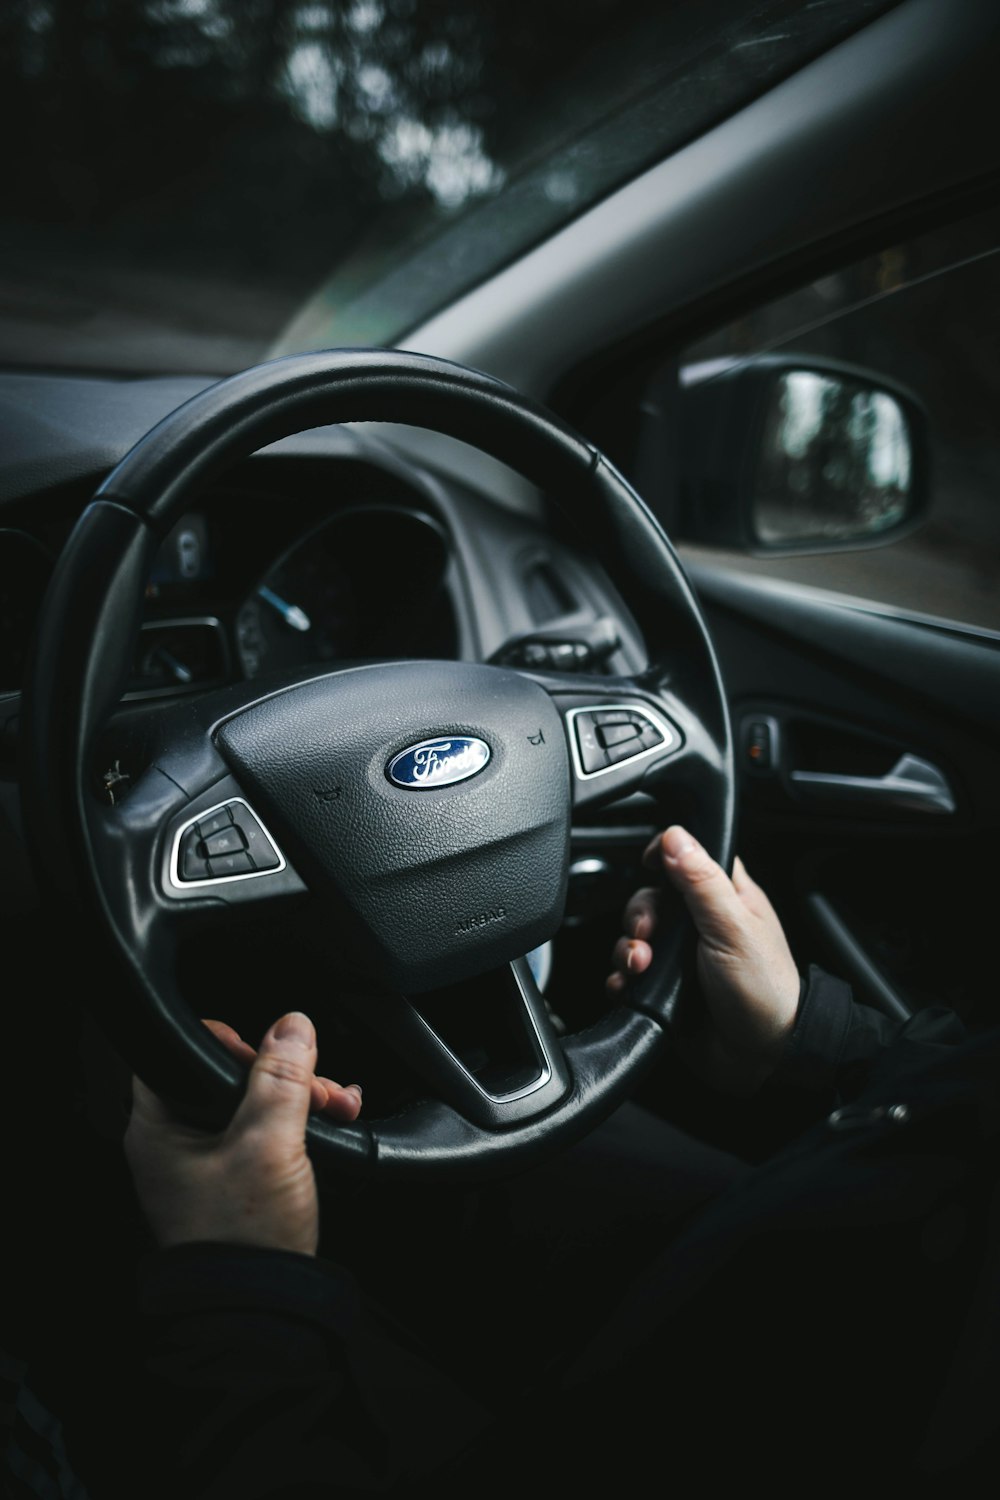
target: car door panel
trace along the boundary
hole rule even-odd
[[[860,601],[712,567],[702,560],[687,564],[715,637],[729,695],[742,766],[740,850],[749,869],[774,896],[802,961],[817,960],[852,981],[862,999],[894,1015],[942,1001],[953,1004],[972,1025],[997,1020],[997,1005],[991,991],[993,913],[987,887],[1000,808],[1000,639],[882,612]],[[771,735],[769,766],[752,755],[753,726],[765,723]]]

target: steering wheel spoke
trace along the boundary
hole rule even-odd
[[[662,705],[629,683],[620,691],[604,689],[601,693],[559,694],[573,770],[573,809],[616,799],[647,789],[660,778],[666,761],[675,761],[684,751],[685,739],[675,720],[667,717]]]
[[[541,680],[561,713],[572,770],[572,802],[574,811],[619,801],[638,792],[653,797],[669,817],[672,807],[677,816],[699,821],[697,806],[714,800],[721,768],[718,745],[691,704],[669,688],[659,674],[648,672],[636,677],[587,680],[548,677]]]
[[[303,895],[304,884],[207,737],[174,735],[125,793],[106,800],[87,800],[87,842],[103,910],[136,974],[155,976],[158,990],[169,995],[184,941],[246,915],[265,901]],[[189,1032],[192,1016],[185,1010],[183,1024]],[[198,1033],[199,1048],[207,1045]]]
[[[340,1003],[355,1013],[417,1076],[429,1096],[467,1122],[492,1134],[529,1121],[551,1109],[571,1089],[571,1076],[556,1027],[526,959],[518,959],[476,977],[474,996],[467,982],[408,997],[396,990],[341,992]]]
[[[251,901],[303,893],[306,888],[277,841],[215,747],[209,735],[174,737],[155,754],[145,773],[111,806],[92,806],[88,818],[92,846],[113,904],[129,903],[131,927],[146,932],[159,915],[175,923],[193,911],[213,910],[217,915]]]
[[[207,898],[235,907],[251,902],[305,893],[306,887],[269,828],[232,775],[225,775],[171,818],[165,827],[159,862],[159,890],[175,907],[199,902]]]

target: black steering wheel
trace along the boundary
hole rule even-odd
[[[224,380],[194,397],[151,430],[112,471],[74,528],[47,592],[25,690],[23,800],[26,831],[45,899],[101,940],[102,971],[91,987],[99,1019],[130,1066],[192,1120],[220,1124],[232,1114],[247,1076],[185,1001],[176,955],[188,924],[214,925],[224,943],[233,918],[294,897],[321,911],[338,964],[323,1004],[352,1004],[421,1077],[420,1097],[393,1116],[340,1125],[313,1114],[307,1132],[316,1163],[365,1175],[426,1174],[462,1181],[517,1170],[580,1138],[628,1096],[673,1025],[694,934],[681,917],[658,940],[653,968],[597,1022],[567,1036],[554,1026],[524,955],[555,935],[564,910],[573,809],[642,789],[669,811],[682,792],[697,836],[727,869],[733,852],[734,774],[730,725],[718,665],[699,606],[663,529],[610,462],[552,414],[486,374],[418,353],[350,349],[280,358]],[[456,661],[395,661],[347,666],[266,689],[253,682],[157,711],[146,768],[125,797],[110,805],[98,786],[99,755],[132,664],[145,586],[156,551],[198,485],[272,441],[316,425],[370,420],[423,426],[476,445],[536,483],[571,517],[574,535],[601,560],[646,639],[648,665],[633,677],[564,674]],[[514,1024],[501,1057],[480,1070],[434,1029],[420,998],[447,985],[471,1008],[502,979]],[[293,964],[287,1005],[315,1012],[315,997],[295,994]],[[108,971],[108,941],[123,970]]]

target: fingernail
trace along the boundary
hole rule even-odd
[[[350,1084],[345,1086],[346,1089],[355,1093],[360,1100],[362,1097],[362,1087],[358,1084]]]
[[[637,955],[637,948],[635,943],[630,943],[628,949],[626,960],[626,969],[630,971],[634,968],[634,961]]]
[[[661,847],[665,858],[670,862],[676,862],[697,847],[696,842],[683,828],[675,826],[667,829],[662,836]]]
[[[276,1040],[292,1042],[310,1050],[315,1044],[315,1031],[312,1021],[303,1013],[295,1011],[284,1015],[275,1023],[272,1034]]]

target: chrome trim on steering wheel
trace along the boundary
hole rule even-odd
[[[285,870],[287,863],[278,845],[258,815],[243,798],[226,798],[225,800],[190,817],[175,831],[170,852],[169,870],[170,894],[178,893],[185,895],[201,892],[205,888],[276,875]],[[204,822],[223,809],[238,805],[244,807],[265,838],[279,862],[266,869],[258,869],[224,875],[182,879],[180,872],[180,851],[183,837],[193,826]]]
[[[631,767],[642,760],[680,747],[681,737],[678,731],[648,705],[633,700],[625,702],[604,702],[576,707],[566,712],[569,742],[575,777],[583,781],[589,781],[625,766]],[[662,737],[661,741],[648,748],[642,748],[618,761],[592,771],[585,770],[581,758],[577,727],[577,721],[582,714],[625,712],[646,720]]]

